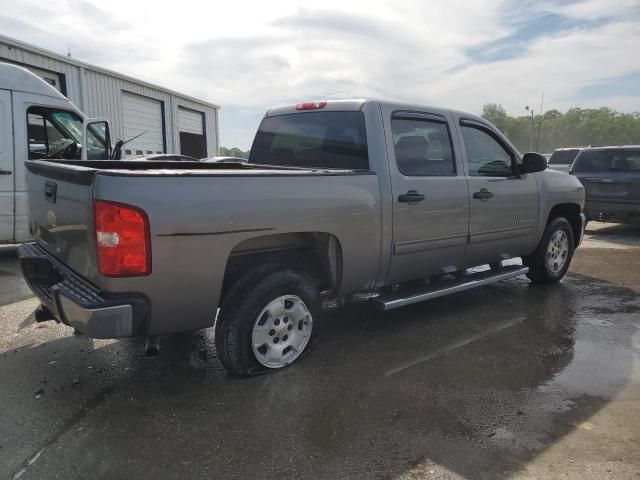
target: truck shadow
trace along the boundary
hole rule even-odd
[[[163,342],[160,358],[142,358],[142,341],[94,342],[84,338],[66,337],[16,353],[31,362],[54,349],[65,375],[48,379],[48,386],[67,381],[64,391],[51,392],[28,406],[30,414],[42,418],[54,412],[65,419],[55,435],[31,446],[34,453],[46,447],[37,463],[28,467],[36,477],[54,466],[61,476],[130,477],[288,478],[386,478],[399,476],[424,463],[473,479],[502,477],[518,471],[603,408],[632,382],[634,362],[631,340],[637,329],[632,320],[640,311],[640,295],[602,280],[571,274],[560,286],[534,287],[519,279],[383,314],[375,313],[366,305],[351,305],[326,315],[324,331],[313,353],[296,365],[275,374],[240,380],[227,377],[217,361],[211,331],[173,336]],[[33,369],[20,381],[38,384],[40,372]],[[79,376],[80,385],[69,385],[70,376]],[[3,390],[17,389],[11,382]]]
[[[640,247],[640,223],[628,224],[601,224],[595,221],[588,224],[585,233],[585,237],[586,241],[606,242],[629,247]]]

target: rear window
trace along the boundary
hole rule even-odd
[[[640,172],[640,149],[627,150],[615,149],[610,150],[584,150],[577,158],[574,167],[574,172],[623,172],[627,171],[634,172]]]
[[[572,149],[570,150],[557,150],[553,153],[549,159],[548,163],[551,165],[568,165],[572,164],[574,160],[580,151],[579,149]]]
[[[362,112],[308,112],[300,114],[293,114],[270,117],[263,120],[257,133],[250,154],[249,163],[257,164],[308,167],[368,170],[368,158],[364,116]]]

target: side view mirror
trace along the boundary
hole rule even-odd
[[[524,154],[522,161],[522,168],[521,166],[522,173],[534,173],[544,171],[547,167],[547,159],[542,155],[538,153],[532,152]]]
[[[111,140],[108,120],[101,118],[96,118],[92,119],[85,119],[83,122],[83,139],[81,155],[81,160],[94,159],[102,159],[106,160],[110,158],[111,154]]]

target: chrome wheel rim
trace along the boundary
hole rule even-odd
[[[547,252],[547,266],[550,271],[555,274],[559,273],[565,265],[568,257],[569,247],[567,234],[562,230],[557,230],[552,236],[548,245]]]
[[[294,295],[285,295],[279,297],[268,304],[259,314],[254,323],[252,334],[252,348],[255,357],[260,364],[269,368],[281,368],[293,362],[299,357],[306,347],[310,338],[313,326],[312,315],[302,299]]]

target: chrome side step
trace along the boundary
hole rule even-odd
[[[446,283],[443,285],[438,284],[426,286],[426,288],[421,290],[399,291],[379,296],[371,300],[379,309],[385,311],[432,299],[451,294],[497,282],[503,280],[526,274],[530,268],[519,265],[503,266],[497,270],[491,270],[468,274],[460,280]]]

